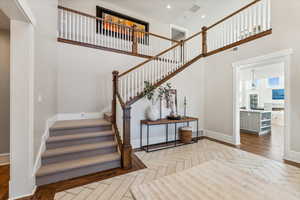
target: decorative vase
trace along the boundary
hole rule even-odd
[[[155,105],[150,105],[152,106],[148,106],[148,108],[146,110],[146,118],[151,121],[155,121],[159,119],[160,115],[160,113],[158,109]]]

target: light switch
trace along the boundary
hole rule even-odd
[[[43,100],[43,97],[40,95],[38,95],[38,101],[40,104]]]

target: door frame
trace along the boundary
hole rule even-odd
[[[283,63],[284,65],[285,97],[284,108],[285,106],[284,117],[284,157],[283,159],[288,157],[290,149],[291,144],[290,137],[291,134],[290,129],[291,114],[290,95],[291,97],[290,90],[291,84],[290,80],[291,74],[290,75],[291,69],[291,56],[293,52],[292,48],[284,50],[269,54],[240,61],[236,62],[232,64],[233,70],[233,137],[233,141],[236,145],[240,145],[240,102],[239,104],[240,94],[239,90],[240,84],[240,72],[242,69],[253,68],[257,68],[262,67],[266,65],[278,63]]]
[[[179,25],[170,24],[170,37],[172,40],[172,29],[176,29],[180,31],[185,32],[186,38],[189,37],[189,30],[183,27],[177,26]]]

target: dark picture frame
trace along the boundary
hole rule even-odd
[[[126,25],[128,26],[132,24],[136,25],[137,30],[140,30],[145,32],[149,32],[149,23],[123,14],[119,13],[109,9],[103,8],[105,7],[96,6],[96,16],[104,20],[109,17],[115,21],[117,21],[115,20],[121,21]],[[97,33],[102,34],[105,32],[105,34],[113,35],[116,37],[120,38],[124,38],[124,34],[122,33],[116,32],[108,28],[104,31],[99,31],[99,27],[100,29],[101,30],[105,28],[106,27],[102,27],[102,22],[101,24],[99,20],[96,27]],[[143,34],[142,36],[144,40],[144,43],[147,44],[148,39],[144,37],[148,37],[148,35],[147,34]],[[141,42],[140,38],[138,38],[138,42]]]

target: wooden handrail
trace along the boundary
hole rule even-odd
[[[158,59],[158,57],[175,48],[181,45],[183,43],[181,42],[167,49],[153,57],[141,63],[125,72],[123,72],[123,73],[119,75],[119,78],[131,72],[132,71],[133,71],[142,66],[155,59]]]
[[[198,32],[195,34],[184,40],[183,39],[183,43],[185,43],[190,40],[199,35],[203,33],[202,32],[201,30],[200,32]]]
[[[166,40],[177,43],[180,43],[180,41],[175,40],[168,38],[167,37],[152,33],[137,29],[133,29],[133,27],[128,26],[105,20],[102,18],[97,17],[89,14],[85,13],[72,9],[64,7],[59,5],[58,8],[59,9],[64,10],[78,14],[84,16],[91,18],[93,18],[100,21],[106,22],[112,24],[129,29],[149,35],[151,35],[158,38]]]
[[[205,56],[202,54],[201,54],[197,56],[188,62],[178,69],[161,80],[153,85],[154,88],[156,88],[163,84],[164,83],[169,80],[182,71],[192,64],[194,63],[201,58]],[[130,106],[136,102],[140,99],[144,97],[144,94],[142,93],[140,94],[125,104],[129,106]]]
[[[214,24],[208,27],[207,26],[207,30],[209,30],[214,27],[225,21],[233,16],[234,16],[239,13],[243,11],[253,5],[262,0],[256,0],[251,3],[243,7],[235,12],[220,20]]]
[[[122,108],[124,109],[126,106],[126,105],[122,99],[122,98],[119,92],[116,93],[118,94],[116,94]]]

